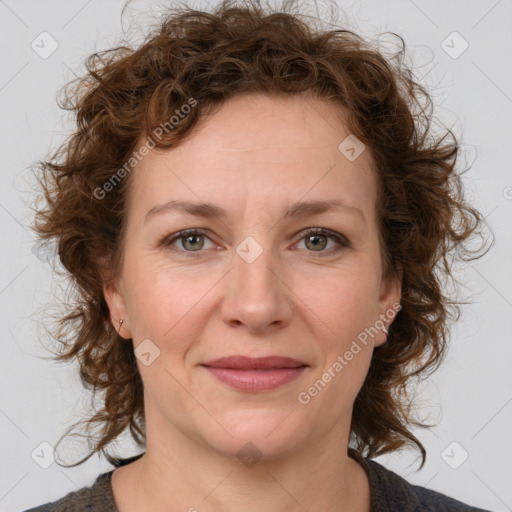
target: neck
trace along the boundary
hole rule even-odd
[[[348,433],[334,429],[320,440],[303,444],[286,455],[239,458],[236,453],[220,453],[175,429],[165,430],[153,422],[154,429],[147,430],[146,453],[138,460],[115,471],[112,480],[114,496],[120,512],[165,510],[170,511],[211,512],[222,510],[233,512],[283,512],[311,510],[320,510],[341,512],[370,511],[370,497],[369,484],[363,468],[347,454],[348,446]]]

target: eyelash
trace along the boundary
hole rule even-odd
[[[321,255],[332,255],[337,253],[343,249],[350,247],[350,242],[342,235],[333,231],[323,228],[307,228],[298,234],[302,235],[299,242],[309,236],[321,235],[334,240],[339,244],[336,248],[325,251],[319,251],[315,254],[317,251],[306,251],[312,254],[312,257],[324,257]],[[201,235],[207,237],[208,230],[200,228],[190,228],[176,233],[167,238],[163,241],[163,245],[184,254],[188,257],[197,257],[204,250],[192,251],[183,250],[172,247],[174,241],[193,235]]]

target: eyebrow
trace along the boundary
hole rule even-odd
[[[227,211],[221,207],[210,203],[196,203],[191,201],[179,200],[173,200],[164,204],[153,207],[145,214],[144,223],[156,215],[172,211],[183,211],[192,215],[207,218],[228,218]],[[347,205],[338,200],[322,200],[318,201],[300,201],[293,204],[284,212],[283,218],[295,218],[309,215],[325,213],[335,208],[339,208],[349,213],[360,215],[364,222],[366,220],[364,214],[361,209]]]

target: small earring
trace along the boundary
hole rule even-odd
[[[382,328],[382,330],[386,333],[384,334],[388,334],[388,330],[386,325],[385,324]]]
[[[118,331],[118,334],[120,334],[119,332],[124,321],[124,319],[120,319],[122,320],[119,320],[119,325],[117,333]]]

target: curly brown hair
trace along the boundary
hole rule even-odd
[[[39,183],[43,191],[44,206],[37,209],[34,229],[42,241],[56,240],[61,263],[75,290],[66,300],[70,311],[59,318],[53,335],[60,343],[56,360],[78,359],[83,387],[101,395],[101,408],[86,420],[90,455],[67,467],[77,466],[97,452],[116,464],[106,447],[128,429],[138,446],[145,445],[143,387],[132,345],[120,337],[111,323],[103,289],[104,283],[117,277],[122,259],[127,190],[130,184],[130,166],[143,139],[162,149],[174,148],[191,135],[202,118],[236,95],[251,93],[293,95],[302,93],[331,101],[345,110],[348,129],[370,149],[379,176],[378,208],[383,277],[402,271],[402,308],[389,329],[388,342],[373,353],[370,369],[354,404],[350,435],[358,450],[371,458],[411,444],[419,448],[424,465],[427,451],[410,430],[411,426],[431,427],[414,419],[409,383],[436,370],[445,354],[449,321],[460,318],[459,303],[444,295],[443,287],[449,282],[455,283],[452,266],[456,256],[466,261],[480,257],[479,250],[470,250],[466,243],[486,219],[465,201],[461,175],[455,164],[461,147],[451,129],[434,130],[433,100],[425,87],[415,81],[412,70],[405,65],[405,43],[398,34],[399,50],[390,57],[349,29],[318,29],[309,17],[289,12],[287,2],[277,11],[264,10],[257,0],[240,4],[225,0],[210,13],[183,6],[171,8],[137,48],[122,46],[90,55],[85,76],[67,85],[60,106],[76,115],[76,130],[48,160],[37,162]],[[169,118],[193,98],[197,104],[171,128]],[[102,427],[93,435],[93,426]]]

